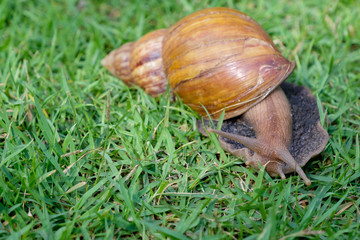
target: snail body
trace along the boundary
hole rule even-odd
[[[147,34],[135,42],[128,43],[113,51],[103,59],[102,64],[113,74],[129,85],[135,84],[139,86],[152,96],[157,96],[165,91],[168,83],[172,92],[179,96],[182,101],[203,117],[217,119],[225,112],[224,119],[229,119],[244,114],[245,121],[253,127],[256,134],[256,139],[236,136],[209,128],[207,130],[232,139],[246,146],[254,152],[254,157],[246,162],[257,168],[258,163],[265,166],[267,171],[272,175],[279,175],[284,179],[284,164],[300,175],[308,186],[311,182],[291,155],[288,150],[292,137],[292,124],[290,107],[287,99],[279,86],[293,71],[295,64],[289,61],[281,55],[263,28],[255,21],[247,15],[234,9],[224,8],[211,8],[196,12],[182,19],[168,29],[161,29]]]
[[[227,138],[231,139],[244,145],[253,151],[255,154],[248,158],[246,162],[247,165],[251,165],[257,169],[259,164],[265,167],[266,171],[273,176],[280,175],[281,178],[285,179],[284,168],[283,163],[286,163],[292,170],[297,172],[301,177],[306,185],[310,185],[311,181],[307,177],[297,162],[290,153],[288,149],[292,140],[292,121],[290,107],[289,103],[282,89],[279,86],[277,89],[261,102],[243,114],[244,121],[254,128],[253,129],[256,135],[256,138],[250,138],[209,128],[208,131],[213,132]]]

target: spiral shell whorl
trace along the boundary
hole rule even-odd
[[[102,65],[106,67],[114,76],[124,81],[124,83],[130,86],[135,85],[140,87],[151,96],[155,97],[162,93],[166,90],[167,82],[163,68],[162,53],[161,55],[163,38],[167,30],[165,29],[161,29],[149,33],[145,35],[137,41],[128,43],[125,44],[118,49],[111,51],[102,61]]]
[[[130,63],[131,75],[132,75],[134,84],[144,89],[149,95],[153,96],[157,96],[165,91],[167,84],[167,80],[163,69],[162,48],[162,44],[164,36],[168,29],[160,29],[149,33],[145,35],[136,42],[133,47],[131,54]]]
[[[130,86],[131,86],[133,81],[133,77],[131,75],[130,63],[131,53],[134,43],[135,42],[130,42],[125,44],[119,48],[112,51],[101,61],[101,64],[107,69],[116,77],[120,79],[126,84]]]

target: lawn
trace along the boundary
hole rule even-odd
[[[1,0],[0,5],[0,239],[360,239],[360,99],[360,2],[351,0],[257,1],[209,0],[189,1],[125,0],[121,1],[51,0]],[[215,138],[205,138],[197,131],[196,122],[199,116],[178,100],[173,103],[170,90],[155,100],[138,88],[129,88],[100,65],[101,60],[108,52],[153,30],[168,27],[194,11],[213,6],[226,6],[243,11],[260,23],[269,34],[283,55],[296,62],[297,66],[288,81],[309,87],[328,116],[323,125],[331,137],[322,153],[310,161],[303,169],[313,183],[307,188],[297,174],[287,175],[287,179],[273,178],[263,171],[259,172],[245,165],[241,159],[225,153]]]

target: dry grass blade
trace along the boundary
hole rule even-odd
[[[80,160],[88,154],[102,149],[102,147],[99,147],[99,148],[91,150],[83,154],[81,157],[71,164],[66,168],[63,171],[64,175],[65,174]],[[75,151],[70,154],[70,155],[72,154],[76,154],[74,152],[77,152]],[[81,152],[84,150],[77,150]],[[69,156],[68,154],[67,156]]]

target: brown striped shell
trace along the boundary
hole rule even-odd
[[[167,82],[163,68],[162,57],[162,44],[163,38],[167,30],[165,29],[161,29],[149,33],[145,35],[137,41],[128,43],[117,49],[111,52],[102,60],[102,64],[115,76],[121,79],[128,85],[134,84],[142,88],[150,95],[155,97],[162,93],[166,90]]]
[[[196,12],[184,18],[167,30],[162,29],[149,33],[134,43],[129,43],[110,53],[102,62],[113,74],[126,82],[131,78],[131,82],[141,87],[152,96],[160,95],[166,89],[167,79],[171,90],[180,97],[182,101],[202,116],[207,117],[207,111],[213,119],[217,119],[225,109],[225,119],[238,116],[263,99],[286,79],[295,66],[281,55],[263,28],[249,16],[237,10],[226,8],[211,8]],[[113,57],[122,53],[124,56]]]
[[[130,86],[132,85],[133,77],[131,76],[130,61],[131,53],[133,46],[136,43],[132,42],[130,42],[125,44],[119,48],[112,51],[102,60],[101,64],[107,68],[114,76],[120,78],[126,85]]]

